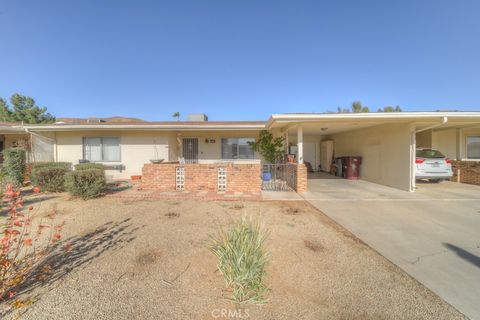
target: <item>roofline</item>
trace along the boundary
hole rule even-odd
[[[25,131],[24,127],[15,125],[2,125],[4,124],[0,125],[0,131],[4,131],[21,132],[25,132]]]
[[[59,131],[82,130],[146,130],[169,131],[173,130],[190,131],[199,131],[222,130],[251,130],[256,131],[265,129],[265,124],[217,124],[219,125],[206,123],[204,124],[130,124],[126,125],[118,124],[77,124],[71,125],[67,124],[61,125],[25,125],[24,128],[37,131]]]
[[[452,118],[476,118],[480,119],[480,112],[378,112],[376,113],[332,113],[320,114],[316,113],[294,114],[273,114],[266,123],[266,128],[270,128],[275,122],[296,122],[301,121],[330,120],[350,120],[373,119],[401,119],[406,120],[410,119],[413,120],[436,119],[445,117]]]

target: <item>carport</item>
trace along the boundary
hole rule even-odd
[[[424,132],[429,132],[443,128],[460,129],[480,127],[480,112],[401,112],[399,113],[353,113],[331,114],[277,114],[272,116],[267,123],[267,128],[277,136],[284,136],[287,154],[295,153],[298,164],[309,162],[314,170],[319,169],[322,163],[331,162],[335,157],[352,156],[362,156],[362,162],[359,179],[406,191],[414,191],[416,187],[414,169],[416,142],[417,136]],[[333,141],[333,152],[327,156],[326,151],[323,147],[325,141]],[[448,148],[459,148],[455,145]],[[459,138],[453,141],[461,142]]]

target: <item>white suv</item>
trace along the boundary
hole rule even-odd
[[[439,182],[443,180],[449,180],[453,175],[451,160],[445,157],[442,153],[437,150],[425,148],[417,148],[416,151],[416,162],[415,160],[416,169],[415,173],[416,175],[416,179],[427,179],[433,182]]]

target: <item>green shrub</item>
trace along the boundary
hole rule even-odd
[[[32,172],[32,181],[34,181],[35,185],[39,186],[42,190],[52,192],[61,192],[65,191],[65,180],[66,174],[71,170],[68,170],[64,167],[49,167],[45,167],[35,168]]]
[[[11,177],[6,175],[5,170],[0,170],[0,198],[1,198],[6,190],[6,187],[10,184],[15,188],[13,189],[18,189],[23,186],[16,179],[12,179]]]
[[[69,173],[66,178],[66,182],[67,190],[73,195],[82,197],[84,199],[92,198],[100,196],[104,191],[106,187],[106,182],[105,173],[103,170],[95,169],[88,169],[82,170],[76,170]]]
[[[75,170],[88,170],[92,169],[105,170],[105,168],[103,164],[93,163],[81,163],[76,165],[75,166]]]
[[[44,167],[53,168],[51,167],[58,168],[65,168],[66,170],[70,170],[72,166],[72,163],[68,162],[35,162],[31,164],[32,168],[32,170],[38,168],[46,168]]]
[[[4,157],[3,168],[4,169],[6,178],[12,182],[18,185],[22,185],[24,180],[24,173],[26,169],[26,150],[19,148],[11,148],[9,149],[5,149],[3,152]]]
[[[235,223],[228,232],[221,232],[219,237],[215,239],[211,250],[218,258],[218,268],[225,280],[227,286],[233,290],[233,300],[238,303],[265,303],[264,296],[268,290],[263,281],[265,274],[265,266],[267,259],[267,255],[264,248],[264,243],[267,237],[266,233],[262,231],[260,224],[244,219]]]
[[[71,170],[71,166],[72,166],[70,162],[36,162],[31,164],[30,175],[30,179],[33,185],[37,185],[41,187],[47,191],[58,192],[65,191],[65,187],[61,187],[61,180],[65,178],[65,173]],[[62,178],[58,177],[58,179],[54,177],[49,177],[54,174],[56,174],[61,174]],[[58,170],[54,170],[50,173],[44,170],[48,169],[60,169]],[[48,189],[45,185],[49,185]],[[52,180],[52,183],[49,181]]]

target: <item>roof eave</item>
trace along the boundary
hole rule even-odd
[[[210,131],[233,130],[259,131],[260,130],[265,129],[265,124],[259,125],[65,125],[37,126],[33,125],[25,126],[28,130],[43,131],[67,131],[90,130],[137,130],[144,131],[142,130],[155,131]]]

